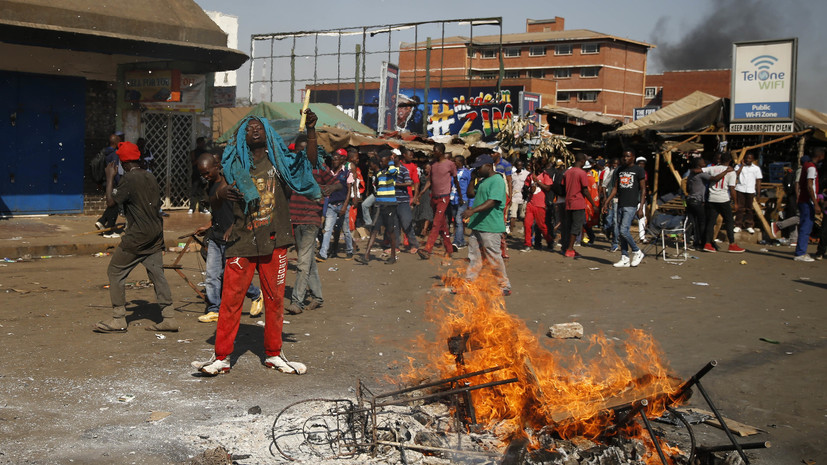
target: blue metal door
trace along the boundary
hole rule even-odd
[[[81,78],[72,78],[16,73],[0,72],[0,129],[0,143],[4,145],[0,165],[0,213],[8,214],[65,213],[81,213],[83,206],[82,188],[84,171],[85,94],[85,80]]]

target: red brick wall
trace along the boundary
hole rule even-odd
[[[554,19],[538,20],[526,19],[526,32],[560,31],[564,30],[564,18],[557,16]]]
[[[727,69],[721,70],[700,70],[678,71],[668,71],[663,73],[663,96],[662,105],[666,106],[696,91],[701,91],[720,98],[730,98],[731,75],[731,71]]]

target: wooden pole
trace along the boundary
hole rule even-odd
[[[789,134],[778,138],[767,141],[751,146],[745,147],[741,149],[738,155],[734,160],[736,164],[740,164],[747,151],[751,150],[776,143],[797,136],[803,135],[806,131],[801,131],[801,132]]]
[[[305,130],[306,120],[306,111],[309,105],[311,90],[307,88],[306,92],[301,112],[301,115],[299,131],[302,132]]]
[[[654,177],[653,193],[653,197],[649,218],[653,217],[658,207],[657,198],[658,200],[658,191],[660,164],[661,156],[661,152],[657,152],[656,155]]]

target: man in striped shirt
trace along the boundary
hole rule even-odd
[[[391,152],[386,150],[379,153],[379,159],[374,158],[370,159],[371,167],[376,173],[376,184],[375,201],[379,208],[379,213],[374,222],[364,255],[355,257],[357,262],[367,265],[370,259],[370,251],[382,226],[384,225],[386,233],[391,239],[391,253],[385,264],[392,264],[396,262],[397,238],[395,230],[397,226],[396,215],[397,203],[395,183],[399,170],[391,160]]]

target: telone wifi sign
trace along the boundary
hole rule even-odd
[[[783,40],[740,42],[733,44],[733,52],[731,118],[732,123],[792,122],[794,117],[797,58],[797,38]],[[735,124],[736,128],[751,126]]]

